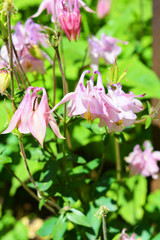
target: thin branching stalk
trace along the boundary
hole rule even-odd
[[[62,78],[63,84],[63,90],[65,96],[67,93],[67,88],[65,76],[63,71],[62,66],[61,60],[58,48],[58,45],[55,49],[56,54],[60,70]],[[65,170],[65,160],[66,144],[66,102],[64,105],[64,137],[65,139],[63,141],[63,154],[64,162],[64,166],[63,166]]]
[[[55,53],[53,60],[53,108],[55,106],[56,92],[56,81],[55,68],[56,55]]]
[[[18,71],[18,73],[22,82],[25,89],[27,89],[27,85],[23,77],[23,75],[21,71]]]
[[[17,83],[19,90],[22,90],[21,83],[20,82],[17,74],[15,68],[13,68],[15,78],[16,78]]]
[[[19,79],[17,75],[15,67],[13,65],[13,72],[15,76],[19,90],[23,89],[21,87],[21,85]],[[6,49],[7,49],[8,57],[10,53],[9,48],[7,43],[5,43]],[[4,62],[5,60],[6,64],[8,64],[4,58],[0,55],[0,57]]]
[[[120,181],[121,179],[121,165],[120,154],[119,143],[117,138],[115,138],[115,146],[116,160],[116,166],[117,176],[117,180]]]
[[[39,202],[40,202],[40,200],[34,192],[28,188],[26,184],[19,179],[9,167],[10,166],[4,165],[7,170],[11,175],[17,179],[17,180],[21,185],[33,198]],[[45,208],[49,210],[49,211],[55,215],[56,215],[56,213],[54,209],[45,203],[44,206]]]
[[[20,76],[22,76],[22,79],[24,75],[24,79],[28,84],[30,87],[31,85],[31,84],[28,79],[25,73],[21,64],[19,60],[19,58],[17,54],[17,52],[13,43],[12,41],[13,50],[16,58],[16,60],[20,70],[21,71],[23,75]]]
[[[12,105],[12,109],[13,113],[15,109],[14,106],[14,101],[13,103],[14,97],[14,85],[13,70],[13,51],[12,42],[11,27],[11,14],[8,10],[7,12],[7,16],[8,32],[8,36],[9,52],[9,63],[10,67],[11,83],[11,89]]]
[[[55,47],[55,51],[57,56],[59,66],[62,78],[63,83],[63,87],[64,95],[68,94],[67,93],[67,86],[65,77],[64,72],[62,66],[61,60],[58,48],[58,47],[59,46]]]
[[[103,215],[102,217],[102,221],[103,235],[103,239],[106,240],[107,240],[107,232],[106,225],[106,221],[105,217],[107,216]]]

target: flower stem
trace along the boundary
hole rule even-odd
[[[65,77],[64,72],[62,68],[62,65],[60,56],[58,48],[58,47],[59,46],[55,47],[55,51],[57,56],[59,66],[62,78],[63,83],[63,87],[64,95],[68,94],[67,93],[67,86]]]
[[[103,215],[102,218],[102,224],[103,232],[103,236],[104,240],[107,240],[107,235],[106,222],[105,215]]]
[[[14,106],[14,85],[13,70],[13,51],[12,42],[11,27],[11,15],[10,11],[7,11],[7,17],[8,31],[9,42],[8,40],[9,47],[9,63],[10,67],[11,83],[11,89],[12,105],[12,109],[13,113],[15,109]]]
[[[17,52],[13,43],[12,42],[13,49],[16,59],[17,62],[20,70],[22,72],[21,76],[23,77],[24,76],[25,81],[27,82],[30,87],[31,85],[31,84],[28,79],[26,75],[20,62],[18,57]],[[23,76],[22,75],[23,73]]]
[[[28,188],[25,183],[22,182],[14,173],[7,165],[4,165],[7,170],[11,175],[17,179],[17,180],[22,186],[33,198],[39,202],[40,202],[40,200],[33,191]],[[46,208],[55,215],[56,213],[54,209],[45,203],[44,206]]]
[[[59,52],[58,47],[59,46],[55,47],[55,51],[57,56],[59,66],[62,78],[63,84],[63,90],[65,96],[67,93],[67,86],[65,77],[62,67],[62,65]],[[66,102],[64,105],[64,137],[65,139],[63,141],[63,154],[64,162],[64,166],[63,166],[65,170],[65,160],[66,144]]]
[[[120,181],[121,179],[121,165],[120,154],[119,143],[116,137],[115,140],[115,145],[116,159],[116,166],[117,176],[117,180]]]
[[[55,69],[55,67],[56,55],[55,53],[53,60],[53,108],[55,106],[56,92],[56,82]]]

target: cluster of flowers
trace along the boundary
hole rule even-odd
[[[154,151],[153,153],[153,148],[150,142],[151,141],[145,141],[143,145],[144,147],[144,151],[142,151],[142,150],[138,144],[134,147],[133,152],[130,153],[129,156],[125,157],[125,161],[128,163],[132,174],[140,174],[146,177],[148,177],[150,176],[155,179],[158,178],[159,167],[158,166],[157,161],[160,161],[160,151]]]
[[[24,25],[24,27],[21,22],[18,22],[14,28],[15,31],[12,36],[12,41],[16,51],[19,60],[25,72],[32,72],[36,71],[36,72],[44,74],[45,72],[44,63],[43,59],[48,59],[51,63],[51,61],[47,54],[40,49],[39,47],[40,43],[43,47],[47,47],[47,44],[45,38],[45,34],[40,32],[42,30],[40,25],[39,24],[35,24],[32,19],[28,19]],[[5,45],[1,48],[0,54],[1,58],[1,68],[9,65],[9,58],[7,49]],[[19,66],[16,57],[15,52],[13,55],[13,61],[15,69],[19,72]]]
[[[70,100],[68,107],[68,116],[70,117],[79,115],[83,118],[94,121],[94,119],[99,118],[100,120],[99,127],[108,126],[109,132],[114,131],[122,131],[125,127],[129,126],[134,123],[137,117],[135,113],[140,112],[143,108],[142,103],[138,100],[134,98],[138,96],[136,96],[131,92],[127,94],[123,91],[120,83],[109,86],[108,84],[108,92],[109,93],[105,94],[105,90],[102,81],[101,75],[98,71],[93,74],[98,74],[98,78],[96,86],[94,86],[94,76],[92,75],[90,80],[85,84],[87,85],[85,88],[84,81],[84,77],[86,73],[91,73],[88,70],[83,72],[77,85],[75,92],[71,92],[65,95],[63,99],[49,112],[49,106],[47,100],[47,95],[45,89],[36,87],[37,88],[29,87],[27,90],[24,98],[14,115],[7,129],[3,133],[11,132],[14,128],[18,126],[19,131],[25,134],[31,132],[34,137],[43,145],[44,136],[45,136],[46,127],[49,123],[55,133],[58,137],[62,137],[59,132],[59,130],[51,113],[61,104],[66,102]],[[38,101],[39,95],[36,94],[42,89],[43,93],[42,98],[38,105]],[[31,96],[31,91],[33,92]],[[144,96],[142,95],[138,97]]]
[[[137,117],[135,113],[140,112],[143,108],[142,103],[134,97],[142,97],[143,95],[136,96],[131,92],[127,94],[123,91],[120,83],[111,85],[107,84],[108,92],[106,95],[105,93],[105,89],[103,85],[101,75],[99,71],[94,72],[94,74],[98,74],[97,84],[94,87],[94,76],[92,75],[90,80],[86,84],[85,88],[84,81],[84,75],[91,72],[87,70],[83,72],[75,90],[75,92],[68,93],[53,109],[53,111],[61,104],[71,100],[68,106],[68,110],[69,112],[68,116],[71,117],[78,115],[88,120],[93,120],[99,118],[100,120],[99,127],[108,126],[109,132],[115,131],[118,132],[122,131],[126,127],[132,125],[135,121]]]
[[[44,61],[42,60],[46,59],[52,62],[48,55],[40,49],[39,45],[46,47],[48,46],[46,36],[42,31],[42,27],[38,24],[34,23],[32,19],[28,19],[23,26],[21,22],[19,22],[13,28],[15,32],[12,35],[12,41],[14,46],[20,63],[22,67],[25,72],[36,72],[41,74],[45,73]],[[44,0],[41,4],[37,13],[31,17],[36,17],[46,8],[48,13],[52,13],[52,21],[56,23],[58,22],[66,34],[69,40],[77,39],[79,35],[80,31],[80,16],[79,7],[83,6],[87,12],[93,12],[83,1],[79,0],[64,0],[58,1]],[[121,47],[116,44],[118,43],[127,44],[127,42],[124,42],[112,37],[102,34],[100,41],[94,35],[92,38],[88,38],[90,53],[91,62],[91,66],[94,71],[98,70],[99,59],[103,58],[107,64],[113,64],[115,60],[121,51]],[[0,51],[0,69],[5,68],[7,69],[9,62],[8,52],[6,46],[3,46]],[[14,52],[13,56],[13,60],[15,69],[19,72],[19,65],[16,57]],[[97,4],[103,5],[101,0]],[[104,0],[107,5],[108,1]]]

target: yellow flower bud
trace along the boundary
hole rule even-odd
[[[6,70],[4,69],[0,71],[0,92],[2,95],[7,88],[8,88],[11,78],[10,73]]]

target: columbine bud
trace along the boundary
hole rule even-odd
[[[11,79],[9,71],[8,71],[4,69],[0,70],[0,93],[3,94],[4,92],[8,87]]]
[[[79,10],[78,1],[79,0],[60,0],[58,3],[58,16],[61,28],[65,33],[67,36],[69,40],[77,40],[79,37],[81,25],[81,15]]]

